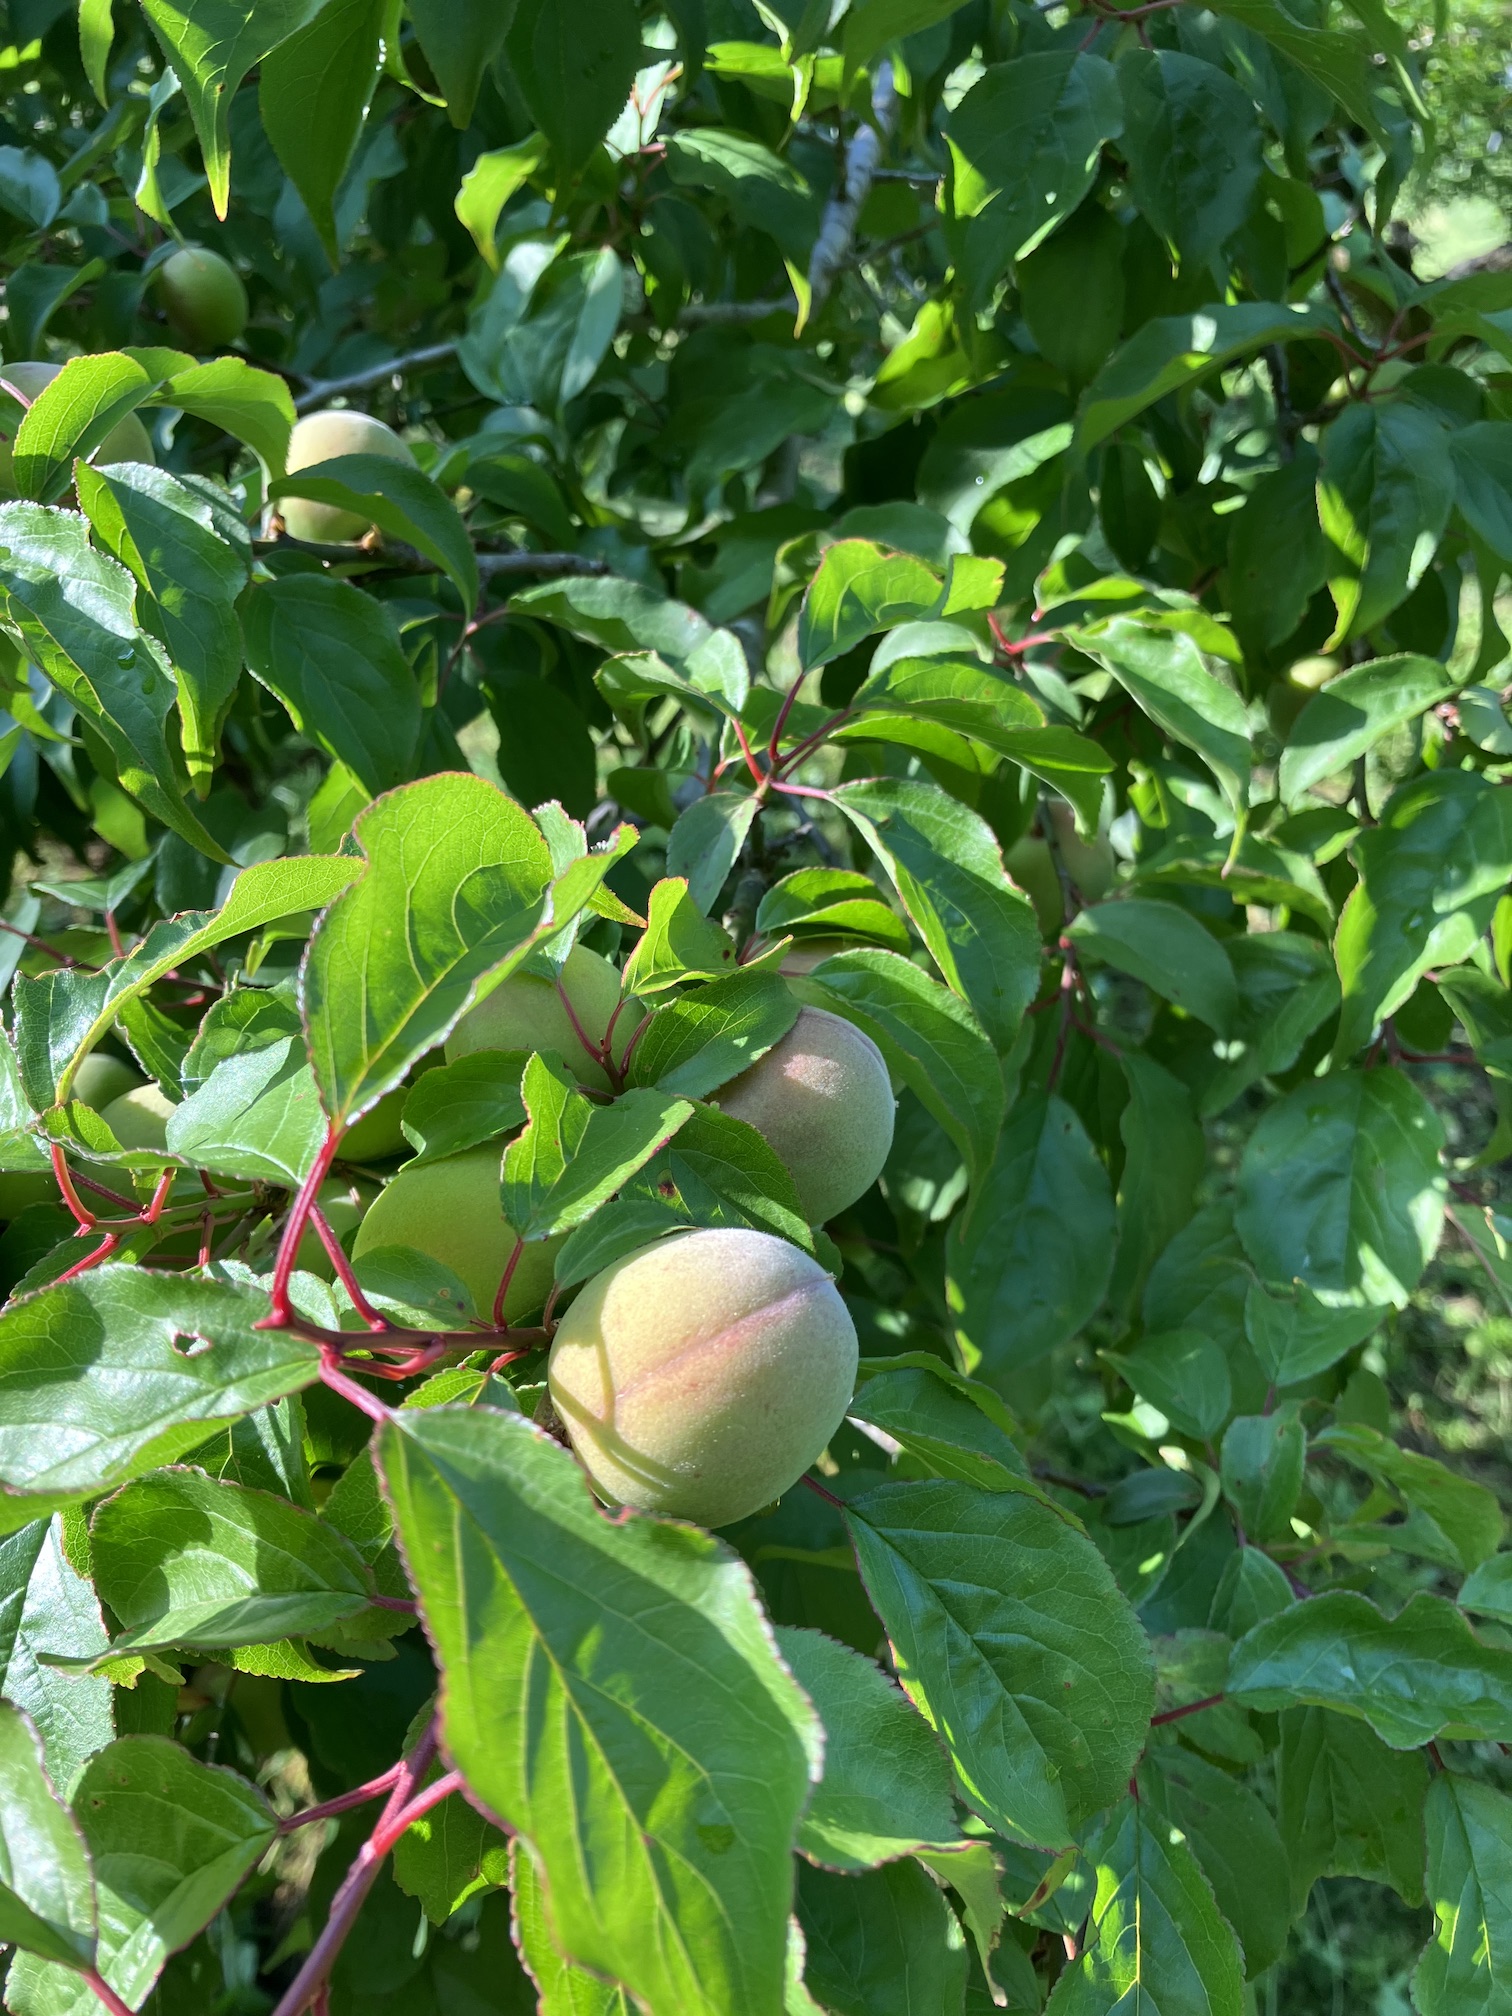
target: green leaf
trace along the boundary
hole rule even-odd
[[[1011,1048],[1039,982],[1040,932],[1030,903],[1007,878],[996,838],[980,816],[931,783],[877,778],[843,785],[832,794],[834,801],[858,829],[887,872],[948,986],[969,1004],[998,1052]]]
[[[183,84],[202,151],[216,216],[226,217],[229,198],[230,150],[230,104],[246,74],[287,37],[303,27],[317,11],[318,0],[245,0],[143,0],[146,15]]]
[[[516,10],[512,0],[410,0],[409,10],[420,45],[445,99],[452,125],[461,131],[469,127],[480,85],[489,65],[500,52]]]
[[[312,20],[269,53],[259,68],[258,106],[264,133],[288,176],[295,185],[334,266],[340,253],[334,202],[363,125],[379,69],[383,0],[328,0]]]
[[[1380,109],[1375,100],[1371,43],[1356,30],[1319,26],[1287,11],[1281,0],[1214,0],[1211,11],[1256,35],[1332,94],[1356,122],[1384,140]]]
[[[373,797],[410,776],[421,723],[420,689],[384,607],[349,583],[321,574],[296,574],[257,586],[244,605],[247,656],[251,672],[286,706],[295,725],[350,770]]]
[[[1315,504],[1317,456],[1306,444],[1301,444],[1293,461],[1263,475],[1250,491],[1244,508],[1233,512],[1228,544],[1228,596],[1231,619],[1249,657],[1263,661],[1286,644],[1301,625],[1312,597],[1327,580],[1327,554]]]
[[[8,1702],[0,1703],[0,1936],[6,1943],[70,1968],[91,1967],[96,1953],[96,1904],[93,1878],[84,1841],[72,1816],[61,1803],[44,1768],[41,1740],[30,1718]]]
[[[120,351],[71,359],[33,400],[14,439],[13,460],[15,482],[22,495],[46,503],[55,502],[68,487],[75,457],[88,459],[122,418],[138,406],[159,380],[136,359]]]
[[[846,1016],[877,1043],[890,1068],[916,1095],[961,1152],[973,1185],[984,1176],[992,1160],[1004,1108],[1003,1079],[999,1061],[970,1008],[908,960],[893,952],[858,950],[828,958],[793,986],[803,999]]]
[[[922,32],[956,12],[963,0],[857,0],[845,16],[842,43],[846,75],[866,67],[891,44]]]
[[[230,939],[295,913],[322,908],[354,878],[361,864],[341,856],[303,856],[255,864],[239,873],[219,911],[190,912],[160,922],[123,958],[92,974],[67,968],[30,979],[20,975],[13,987],[21,1078],[36,1109],[69,1100],[76,1069],[122,1010],[167,974]]]
[[[1084,396],[1079,409],[1077,445],[1086,452],[1158,401],[1210,372],[1266,346],[1302,340],[1321,331],[1338,332],[1337,317],[1326,307],[1304,303],[1249,302],[1206,307],[1191,313],[1158,318],[1145,323],[1110,358]]]
[[[565,1289],[665,1233],[693,1227],[751,1226],[813,1251],[813,1236],[801,1214],[791,1176],[756,1129],[713,1108],[696,1107],[669,1144],[632,1178],[619,1198],[603,1206],[563,1242],[555,1263],[557,1286]]]
[[[518,1841],[510,1846],[510,1863],[514,1926],[520,1954],[541,1994],[537,2016],[634,2016],[629,2000],[620,1986],[591,1974],[564,1959],[555,1946],[546,1913],[545,1891],[538,1865]]]
[[[1425,1813],[1428,1894],[1435,1910],[1436,1930],[1412,1978],[1413,2003],[1422,2016],[1466,2016],[1469,2011],[1493,2013],[1504,2009],[1512,1995],[1512,1885],[1509,1881],[1509,1854],[1512,1850],[1512,1800],[1494,1787],[1442,1772],[1429,1788]]]
[[[506,1837],[458,1794],[452,1794],[410,1825],[395,1845],[393,1869],[396,1883],[408,1894],[418,1899],[432,1924],[443,1925],[468,1898],[508,1881],[509,1849]],[[435,1767],[429,1777],[440,1775]]]
[[[6,1700],[27,1714],[42,1739],[47,1770],[54,1784],[67,1794],[86,1761],[115,1735],[110,1682],[98,1677],[77,1677],[42,1662],[42,1651],[88,1660],[106,1648],[107,1637],[95,1592],[64,1552],[62,1518],[39,1518],[0,1539],[0,1689]]]
[[[1106,963],[1145,982],[1152,990],[1202,1020],[1219,1036],[1228,1035],[1238,1006],[1234,972],[1222,945],[1187,911],[1174,904],[1130,896],[1094,905],[1082,910],[1066,930],[1082,955],[1096,963]]]
[[[735,865],[761,806],[751,794],[719,792],[698,797],[680,813],[668,839],[666,862],[668,876],[687,878],[691,900],[699,910],[708,914]]]
[[[1505,1742],[1512,1727],[1512,1652],[1483,1643],[1450,1601],[1419,1591],[1395,1617],[1387,1617],[1361,1594],[1331,1590],[1255,1626],[1232,1650],[1227,1693],[1238,1704],[1267,1712],[1293,1706],[1318,1706],[1365,1721],[1394,1749],[1413,1749],[1441,1736],[1470,1741]]]
[[[1234,807],[1242,809],[1248,798],[1250,766],[1249,722],[1243,702],[1235,691],[1208,671],[1193,639],[1182,631],[1154,628],[1131,617],[1119,617],[1067,634],[1071,641],[1107,668],[1157,725],[1177,741],[1195,750],[1208,763]]]
[[[519,1083],[527,1059],[524,1052],[480,1051],[425,1072],[406,1097],[400,1127],[417,1151],[411,1163],[433,1162],[487,1142],[518,1127],[526,1116]]]
[[[586,0],[567,14],[551,0],[519,0],[505,41],[510,71],[534,121],[548,139],[563,179],[573,180],[587,163],[625,104],[635,78],[642,38],[632,0]],[[453,16],[454,0],[429,0],[435,14]],[[485,13],[486,0],[469,0],[476,12]]]
[[[670,135],[667,142],[667,170],[674,184],[709,190],[723,199],[738,223],[764,232],[774,240],[786,258],[804,264],[818,232],[821,207],[804,175],[790,162],[747,135],[714,127],[699,126]]]
[[[914,1352],[892,1359],[863,1359],[849,1417],[880,1428],[932,1475],[967,1483],[986,1490],[1020,1489],[1027,1469],[1014,1439],[1014,1419],[992,1388],[963,1376],[938,1359]]]
[[[380,1464],[446,1679],[442,1707],[445,1748],[482,1804],[522,1838],[545,1877],[545,1903],[561,1952],[625,1986],[659,2015],[752,2016],[776,2008],[781,1995],[790,1889],[789,1845],[817,1763],[817,1735],[805,1700],[773,1655],[747,1572],[717,1541],[690,1528],[636,1517],[611,1522],[595,1508],[573,1459],[522,1418],[486,1410],[445,1408],[395,1416],[380,1434]]]
[[[1213,1888],[1217,1907],[1239,1938],[1249,1978],[1261,1973],[1283,1954],[1292,1915],[1289,1860],[1274,1819],[1254,1791],[1217,1765],[1169,1743],[1152,1752],[1139,1772],[1141,1800],[1178,1829]]]
[[[547,159],[546,143],[539,133],[517,143],[481,154],[462,178],[453,206],[459,220],[469,232],[488,266],[497,273],[500,264],[496,240],[498,221],[509,201]],[[523,479],[535,489],[540,477],[528,476]],[[555,509],[561,511],[560,499],[552,498]]]
[[[176,673],[184,755],[191,780],[213,774],[221,725],[242,668],[242,638],[234,603],[247,584],[251,552],[245,531],[219,498],[166,473],[140,464],[124,464],[100,472],[81,466],[76,473],[79,497],[96,536],[137,579],[139,614],[166,648]],[[226,536],[229,522],[241,535],[235,542]]]
[[[1047,2007],[1047,2016],[1110,2016],[1151,2001],[1147,1983],[1158,1993],[1161,2016],[1241,2016],[1244,2008],[1243,1968],[1236,1937],[1221,1913],[1196,1857],[1179,1833],[1132,1798],[1117,1806],[1095,1851],[1097,1889],[1083,1952],[1062,1976]]]
[[[128,2006],[140,2006],[170,1955],[189,1943],[230,1897],[276,1838],[277,1818],[257,1790],[230,1771],[198,1762],[184,1748],[164,1737],[137,1734],[113,1743],[89,1764],[74,1794],[74,1810],[95,1870],[99,1904],[99,1972]],[[7,1993],[27,2007],[43,2003],[54,1967],[28,1958],[13,1965]]]
[[[326,1121],[301,1037],[289,1036],[224,1060],[168,1119],[169,1149],[193,1167],[297,1189],[313,1167],[326,1135]]]
[[[780,1041],[796,1020],[799,1003],[779,975],[740,973],[693,989],[656,1011],[632,1052],[626,1082],[698,1099],[717,1091]]]
[[[432,561],[452,581],[470,615],[478,597],[478,565],[467,531],[455,507],[431,478],[418,468],[388,456],[352,453],[309,466],[275,480],[268,490],[272,501],[295,495],[350,511],[377,524],[381,530],[409,544]],[[304,606],[295,598],[295,611]]]
[[[110,1653],[163,1650],[179,1644],[194,1647],[238,1646],[321,1634],[368,1606],[372,1586],[361,1556],[343,1535],[285,1499],[188,1469],[165,1469],[128,1485],[97,1508],[91,1521],[91,1548],[96,1586],[122,1626]]]
[[[1307,1451],[1307,1436],[1300,1417],[1300,1402],[1283,1402],[1268,1414],[1241,1416],[1230,1424],[1221,1444],[1221,1473],[1224,1492],[1241,1519],[1245,1533],[1260,1544],[1286,1536],[1301,1491]]]
[[[467,335],[458,346],[458,360],[479,390],[498,403],[532,405],[546,412],[558,411],[588,387],[606,354],[618,325],[624,301],[624,269],[611,247],[558,256],[561,241],[546,246],[528,238],[510,249],[492,286],[473,311]]]
[[[1480,1563],[1462,1584],[1457,1600],[1461,1608],[1494,1618],[1501,1623],[1512,1619],[1512,1553],[1494,1555]]]
[[[566,578],[521,591],[510,599],[512,611],[557,624],[609,653],[657,653],[696,687],[727,697],[736,709],[743,703],[749,678],[744,654],[732,633],[716,629],[690,605],[670,599],[637,581],[615,578]],[[685,690],[674,682],[672,692]]]
[[[1212,1439],[1223,1426],[1231,1411],[1232,1389],[1228,1361],[1220,1344],[1201,1332],[1191,1329],[1147,1336],[1132,1349],[1104,1354],[1139,1397],[1154,1405],[1178,1431],[1204,1441]]]
[[[869,540],[842,538],[827,548],[805,595],[800,612],[797,645],[800,663],[808,671],[846,654],[868,636],[920,618],[937,605],[943,589],[939,576],[915,555],[887,550]]]
[[[1315,1438],[1316,1446],[1333,1450],[1402,1502],[1409,1518],[1391,1528],[1392,1543],[1406,1551],[1423,1555],[1454,1571],[1473,1571],[1495,1553],[1503,1537],[1505,1521],[1495,1494],[1487,1487],[1418,1452],[1402,1448],[1378,1430],[1360,1422],[1342,1422],[1324,1430]]]
[[[1087,1818],[1117,1796],[1144,1744],[1154,1697],[1147,1641],[1101,1556],[1077,1523],[1048,1502],[1022,1492],[981,1492],[961,1483],[943,1482],[883,1484],[851,1501],[845,1514],[867,1591],[887,1631],[899,1680],[946,1745],[966,1801],[998,1830],[1040,1847],[1064,1848]]]
[[[1280,1717],[1278,1821],[1291,1869],[1293,1913],[1304,1911],[1314,1880],[1323,1875],[1348,1875],[1389,1884],[1408,1906],[1422,1901],[1424,1856],[1423,1809],[1429,1774],[1426,1758],[1420,1752],[1392,1750],[1363,1722],[1316,1707],[1289,1710]]]
[[[1424,971],[1466,958],[1486,928],[1512,872],[1512,817],[1498,789],[1476,774],[1450,771],[1419,776],[1393,794],[1378,825],[1361,833],[1354,850],[1361,877],[1341,916],[1334,949],[1344,995],[1334,1056],[1347,1059],[1368,1042],[1379,1024],[1406,1004]]]
[[[161,384],[149,403],[172,406],[220,428],[251,448],[275,477],[283,472],[295,416],[292,397],[285,382],[273,373],[257,369],[241,357],[226,356],[177,370]]]
[[[1407,1078],[1393,1068],[1338,1073],[1300,1085],[1267,1110],[1245,1148],[1239,1171],[1237,1225],[1249,1255],[1267,1283],[1302,1282],[1327,1306],[1404,1305],[1437,1246],[1443,1218],[1445,1181],[1439,1166],[1444,1131],[1435,1113]]]
[[[1004,1126],[992,1167],[964,1215],[951,1226],[947,1249],[947,1294],[956,1331],[970,1363],[983,1362],[993,1374],[1035,1363],[1084,1327],[1101,1302],[1111,1272],[1115,1231],[1113,1200],[1108,1178],[1075,1112],[1055,1096],[1031,1095],[1017,1102]]]
[[[183,803],[183,784],[167,734],[166,723],[177,693],[163,650],[137,627],[134,584],[126,570],[88,545],[86,521],[77,514],[25,503],[0,507],[0,586],[5,592],[6,609],[49,678],[99,734],[116,766],[121,786],[196,850],[225,865],[230,858]]]
[[[1451,690],[1444,666],[1414,653],[1374,660],[1345,670],[1307,702],[1289,734],[1280,769],[1281,794],[1288,805],[1297,805],[1315,784],[1348,768],[1383,738],[1435,705]]]
[[[949,1766],[933,1733],[893,1682],[869,1659],[817,1631],[778,1627],[776,1637],[779,1652],[814,1705],[825,1729],[824,1776],[812,1795],[798,1834],[799,1849],[820,1867],[841,1871],[862,1871],[923,1846],[953,1844],[961,1839],[954,1813]]]
[[[265,1296],[228,1282],[151,1273],[137,1266],[106,1264],[65,1284],[48,1287],[12,1305],[0,1317],[0,1523],[9,1531],[59,1506],[94,1496],[197,1447],[216,1426],[312,1383],[319,1363],[314,1348],[285,1331],[261,1331],[254,1326],[268,1312]]]
[[[525,1240],[562,1234],[588,1219],[666,1144],[695,1110],[689,1100],[668,1096],[663,1088],[629,1090],[607,1107],[595,1107],[566,1078],[559,1078],[536,1057],[526,1067],[522,1091],[531,1122],[503,1154],[503,1195],[505,1216]]]
[[[1103,144],[1121,133],[1124,119],[1114,70],[1099,57],[1068,49],[1036,51],[988,68],[951,113],[946,132],[951,164],[948,194],[951,247],[965,277],[972,308],[986,307],[996,282],[1012,260],[1025,256],[1079,206],[1094,180]]]
[[[360,813],[353,832],[368,861],[360,881],[333,904],[316,927],[302,973],[302,1002],[312,1060],[326,1112],[347,1124],[401,1081],[422,1055],[443,1042],[462,1015],[516,968],[540,936],[570,920],[570,914],[549,915],[550,855],[538,828],[518,806],[480,778],[452,774],[429,778],[389,794]]]
[[[1275,931],[1227,939],[1224,944],[1238,988],[1236,1015],[1229,1032],[1228,1059],[1202,1089],[1197,1106],[1202,1117],[1215,1117],[1261,1077],[1282,1072],[1295,1062],[1307,1037],[1323,1024],[1339,1003],[1339,982],[1326,946],[1292,931]]]
[[[983,505],[1003,490],[1044,466],[1069,446],[1072,433],[1071,405],[1063,391],[1033,382],[973,396],[947,412],[925,450],[917,476],[918,498],[967,534]]]
[[[1512,449],[1504,422],[1481,422],[1457,429],[1449,436],[1449,451],[1456,481],[1455,501],[1466,523],[1503,563],[1512,564]]]
[[[1317,510],[1329,548],[1328,582],[1339,618],[1328,648],[1371,631],[1403,601],[1420,580],[1442,537],[1456,492],[1444,426],[1434,413],[1406,399],[1380,405],[1352,404],[1321,434]]]
[[[625,995],[645,997],[663,993],[689,979],[713,980],[733,974],[737,966],[736,947],[724,929],[704,916],[693,901],[684,877],[667,877],[654,884],[648,905],[646,930],[634,948],[623,970],[622,982]]]
[[[1118,1123],[1126,1154],[1119,1189],[1119,1245],[1108,1293],[1113,1306],[1127,1310],[1135,1305],[1154,1261],[1192,1214],[1197,1189],[1206,1161],[1206,1143],[1192,1112],[1190,1096],[1181,1081],[1141,1052],[1130,1050],[1120,1060],[1131,1094]]]
[[[1130,51],[1119,64],[1118,79],[1124,103],[1123,148],[1135,202],[1157,234],[1175,248],[1182,262],[1200,262],[1208,258],[1244,224],[1262,169],[1262,136],[1251,95],[1222,69],[1189,53],[1163,48]]]
[[[774,883],[762,897],[755,919],[757,931],[773,939],[790,932],[801,938],[836,935],[874,941],[896,952],[908,950],[908,930],[883,901],[879,888],[869,877],[847,870],[823,867],[797,870]]]
[[[915,1861],[903,1859],[863,1875],[842,1876],[800,1865],[797,1904],[806,1952],[804,1986],[831,2016],[958,2016],[968,1975],[968,1959],[963,1931],[938,1887]]]
[[[1251,1283],[1244,1301],[1244,1333],[1269,1381],[1284,1388],[1317,1377],[1373,1332],[1389,1312],[1384,1306],[1331,1308],[1320,1301],[1305,1284],[1298,1284],[1292,1295],[1284,1297],[1273,1294],[1256,1281]]]

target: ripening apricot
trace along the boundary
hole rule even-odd
[[[411,1146],[402,1131],[400,1120],[410,1087],[408,1083],[403,1083],[382,1097],[375,1106],[348,1129],[342,1139],[340,1152],[343,1159],[362,1162],[382,1160],[399,1154]]]
[[[101,466],[119,462],[156,463],[152,440],[137,413],[130,413],[113,427],[89,458],[92,463]],[[62,365],[32,360],[19,360],[0,365],[0,376],[29,402],[33,401],[60,372]],[[0,436],[0,496],[16,495],[10,440]]]
[[[896,1105],[885,1062],[873,1041],[842,1016],[805,1006],[788,1034],[750,1068],[712,1095],[723,1112],[756,1127],[791,1173],[806,1220],[821,1225],[857,1200],[879,1176],[892,1142]]]
[[[166,1150],[166,1124],[179,1103],[167,1096],[156,1083],[141,1084],[111,1100],[101,1110],[101,1116],[123,1149]]]
[[[379,1247],[407,1247],[431,1256],[451,1270],[469,1291],[476,1314],[486,1320],[491,1316],[495,1294],[516,1242],[516,1234],[504,1215],[500,1197],[501,1146],[494,1142],[435,1163],[403,1169],[391,1179],[360,1223],[352,1250],[355,1259]],[[556,1240],[527,1245],[515,1270],[505,1304],[505,1317],[511,1324],[540,1311],[551,1286]]]
[[[549,1358],[550,1395],[575,1450],[600,1494],[608,1501],[692,1518],[705,1526],[727,1525],[760,1509],[786,1491],[818,1457],[842,1421],[853,1390],[858,1355],[855,1328],[834,1283],[813,1258],[784,1240],[751,1229],[694,1230],[662,1240],[618,1261],[588,1282],[558,1327]]]
[[[448,1062],[484,1049],[554,1051],[579,1082],[607,1090],[608,1078],[582,1041],[578,1027],[596,1044],[601,1043],[621,998],[620,975],[610,962],[586,947],[575,946],[564,963],[560,984],[530,973],[515,973],[463,1017],[444,1048]],[[615,1046],[619,1055],[640,1017],[633,1004],[628,1002],[616,1025]]]
[[[414,464],[410,449],[391,428],[369,415],[346,409],[332,409],[302,417],[292,430],[286,464],[289,474],[348,455],[376,455],[398,462]],[[317,543],[356,542],[373,528],[358,514],[308,499],[287,496],[276,507],[290,536]]]
[[[221,255],[202,247],[182,247],[171,255],[153,275],[170,327],[177,338],[194,352],[220,349],[234,342],[243,334],[248,318],[248,297],[240,275]]]
[[[72,1087],[72,1096],[99,1111],[112,1101],[143,1085],[141,1074],[124,1061],[107,1053],[96,1051],[85,1057],[75,1074]]]

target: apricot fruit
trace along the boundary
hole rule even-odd
[[[220,255],[202,247],[183,247],[173,253],[154,274],[158,292],[172,332],[188,349],[198,352],[223,348],[240,338],[248,320],[248,297],[239,273]]]
[[[777,1237],[751,1229],[718,1229],[679,1233],[620,1259],[588,1282],[558,1326],[547,1367],[551,1399],[594,1486],[607,1501],[723,1526],[750,1515],[786,1492],[818,1457],[842,1421],[853,1391],[858,1352],[854,1325],[832,1280],[811,1256]]]
[[[886,1064],[873,1041],[842,1016],[805,1006],[787,1035],[752,1066],[712,1095],[722,1112],[750,1124],[761,1133],[792,1175],[804,1215],[809,1224],[823,1224],[861,1197],[880,1174],[892,1142],[896,1107]]]
[[[141,1084],[111,1100],[99,1112],[123,1149],[166,1150],[166,1125],[178,1103],[169,1098],[156,1083]]]
[[[409,1148],[410,1144],[402,1131],[400,1119],[410,1087],[406,1082],[383,1096],[374,1107],[347,1130],[341,1142],[340,1152],[342,1159],[362,1162],[383,1160]]]
[[[150,435],[137,413],[131,413],[116,424],[88,459],[94,464],[101,465],[123,462],[154,464],[156,459]],[[29,402],[33,401],[60,372],[62,365],[32,360],[19,360],[0,365],[0,376]],[[0,440],[0,495],[13,497],[16,493],[10,440]]]
[[[501,1146],[494,1142],[435,1163],[403,1169],[390,1180],[361,1222],[352,1249],[354,1260],[379,1247],[409,1247],[445,1265],[466,1286],[478,1316],[488,1321],[502,1274],[516,1243],[516,1234],[503,1213],[500,1195]],[[540,1311],[551,1286],[556,1240],[529,1244],[517,1264],[505,1303],[505,1318],[512,1323]]]
[[[514,973],[464,1016],[444,1046],[447,1062],[487,1049],[556,1052],[579,1082],[607,1090],[608,1076],[590,1054],[574,1026],[573,1017],[593,1042],[601,1042],[621,997],[620,975],[609,961],[585,947],[574,946],[563,966],[560,992],[557,983],[531,973]],[[615,1050],[621,1053],[641,1015],[630,1002],[616,1023]]]
[[[112,1101],[143,1086],[141,1074],[124,1061],[107,1053],[96,1051],[86,1056],[74,1076],[71,1096],[100,1111]]]
[[[378,455],[397,462],[414,463],[412,452],[391,428],[369,415],[345,409],[332,409],[302,417],[292,431],[286,465],[289,474],[347,455]],[[290,536],[315,543],[345,543],[358,541],[373,527],[358,514],[312,500],[292,496],[282,499],[276,508]]]

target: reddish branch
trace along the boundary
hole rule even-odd
[[[1158,1726],[1174,1722],[1220,1704],[1226,1697],[1220,1693],[1159,1713],[1151,1717],[1151,1726]]]
[[[97,1972],[91,1970],[83,1973],[81,1977],[100,2003],[114,2016],[132,2016],[131,2008],[109,1986]]]

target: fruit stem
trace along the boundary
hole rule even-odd
[[[524,1240],[517,1237],[514,1247],[506,1263],[493,1303],[492,1318],[496,1329],[507,1330],[504,1308],[508,1290],[523,1252]]]
[[[95,1970],[84,1971],[81,1977],[100,2003],[114,2016],[133,2016],[128,2004],[122,2001]]]

